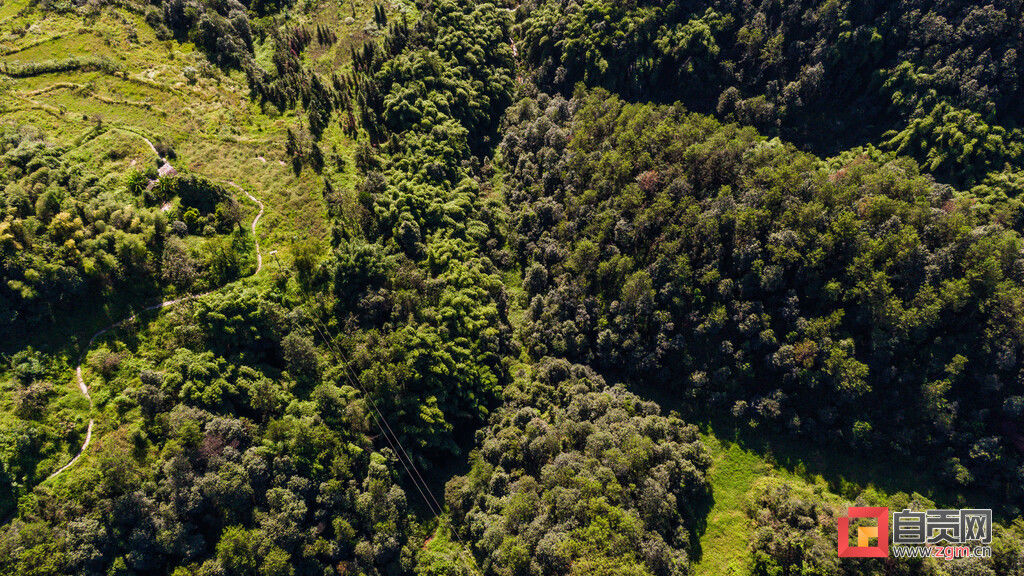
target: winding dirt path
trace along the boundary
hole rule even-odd
[[[259,238],[256,232],[257,225],[264,213],[264,204],[248,191],[234,182],[229,180],[224,182],[245,194],[248,198],[259,206],[259,211],[257,215],[254,219],[251,225],[251,231],[255,241],[255,249],[257,261],[257,267],[253,275],[259,274],[263,266],[262,254],[259,242]]]
[[[82,374],[82,365],[85,361],[88,352],[98,338],[135,320],[140,313],[166,308],[185,302],[200,298],[223,289],[241,280],[240,279],[219,288],[202,293],[185,296],[181,298],[161,302],[144,308],[138,313],[133,314],[98,331],[91,336],[75,367],[75,379],[80,390],[89,400],[91,412],[93,406],[93,401]],[[232,181],[224,181],[224,183],[244,193],[248,198],[259,206],[259,211],[253,220],[250,228],[254,238],[257,263],[256,271],[247,278],[253,277],[261,272],[263,265],[262,254],[258,236],[256,232],[258,223],[264,214],[264,204],[247,190]],[[79,452],[66,464],[54,472],[42,482],[46,482],[58,476],[73,466],[86,452],[91,442],[95,422],[95,418],[90,418],[85,439]],[[135,135],[145,140],[152,150],[162,161],[167,162],[157,151],[154,145],[148,138],[130,130],[119,129]]]
[[[120,127],[115,128],[121,131],[135,136],[140,138],[145,141],[153,153],[157,158],[163,162],[166,162],[166,160],[159,152],[156,148],[152,141],[151,141],[145,136],[139,133],[129,129]]]

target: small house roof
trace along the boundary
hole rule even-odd
[[[162,166],[158,170],[158,176],[160,177],[175,176],[179,173],[168,163],[164,162]]]

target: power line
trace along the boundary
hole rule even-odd
[[[413,470],[423,484],[431,498],[434,502],[438,510],[444,510],[430,489],[428,484],[419,471],[415,464],[413,459],[405,449],[403,445],[399,442],[399,447],[412,466]],[[343,360],[345,358],[344,366],[345,370],[351,375],[351,379],[354,379],[358,381],[342,351]],[[397,441],[397,436],[391,428],[386,419],[381,416],[383,424]],[[363,393],[371,403],[379,415],[380,413],[369,394],[363,389]]]
[[[416,467],[414,462],[384,417],[371,397],[354,376],[348,364],[347,356],[333,342],[326,333],[327,329],[317,316],[316,309],[310,309],[315,314],[310,319],[315,323],[314,327],[322,336],[335,358],[341,357],[343,369],[343,376],[355,388],[359,389],[370,405],[373,412],[372,417],[378,428],[402,465],[435,518],[439,516],[443,509],[440,505]]]
[[[378,408],[372,397],[358,381],[348,362],[347,356],[325,333],[327,329],[325,323],[321,319],[317,310],[312,308],[314,322],[320,325],[317,328],[336,357],[341,356],[346,378],[358,389],[362,392],[376,415],[375,422],[403,465],[417,489],[426,502],[425,490],[434,504],[427,503],[437,519],[440,515],[443,509],[416,465],[413,459],[406,450]],[[454,527],[450,527],[449,532],[459,544],[465,546]],[[401,453],[397,451],[388,434],[380,426],[381,421],[393,438]],[[415,475],[415,477],[409,470],[410,466]],[[404,463],[408,459],[408,466]]]
[[[402,458],[398,450],[380,423],[377,416],[371,415],[379,430],[407,472],[412,479],[412,473],[406,463]],[[435,517],[439,514],[434,508],[424,492],[420,488],[419,484],[415,482],[415,478],[413,478],[415,486],[424,500],[431,512]],[[330,341],[327,335],[318,326],[314,326],[328,344],[330,347]],[[331,352],[337,362],[338,359],[337,354],[331,346]],[[363,394],[368,397],[364,390]],[[347,373],[345,375],[346,379],[348,379]]]

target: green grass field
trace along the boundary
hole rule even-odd
[[[13,40],[12,34],[0,35],[0,71],[74,59],[107,58],[115,70],[79,69],[4,79],[0,105],[6,123],[34,125],[56,142],[73,142],[96,124],[127,130],[173,146],[177,154],[174,166],[217,180],[232,180],[254,192],[268,207],[261,235],[268,244],[305,237],[322,241],[326,233],[326,214],[320,193],[321,178],[308,169],[296,177],[284,154],[285,130],[296,123],[297,111],[267,114],[250,100],[243,74],[214,69],[192,45],[160,40],[140,16],[119,8],[105,7],[97,14],[83,17],[50,13],[35,16],[28,32]],[[152,155],[144,141],[123,133],[116,135],[132,148],[130,163],[152,162]],[[27,4],[22,0],[11,0],[2,6],[10,29],[22,26],[17,15]],[[352,143],[337,131],[329,134],[331,147],[343,157],[351,153]],[[186,76],[195,76],[194,84]]]
[[[749,555],[748,550],[751,522],[744,511],[747,494],[757,479],[774,471],[758,454],[743,449],[734,443],[723,442],[711,434],[705,434],[701,437],[713,456],[713,464],[708,478],[713,487],[713,506],[707,518],[706,529],[700,540],[701,559],[694,567],[694,575],[699,576],[729,576],[749,573]]]

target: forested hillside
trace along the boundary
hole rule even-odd
[[[251,264],[239,203],[222,187],[194,175],[161,180],[156,165],[129,164],[123,160],[129,153],[122,144],[113,144],[100,123],[76,145],[89,147],[75,155],[24,125],[8,128],[0,160],[6,178],[2,206],[6,217],[0,225],[0,280],[0,324],[13,334],[36,328],[86,301],[98,303],[104,299],[159,294],[162,288],[171,293],[218,286],[243,275]],[[102,152],[99,174],[86,162],[87,154]]]
[[[1022,306],[1021,237],[991,217],[998,209],[922,176],[913,161],[858,148],[825,162],[745,129],[673,108],[626,104],[602,91],[570,100],[545,97],[523,100],[512,109],[501,153],[509,168],[510,241],[518,253],[530,302],[521,329],[522,343],[533,356],[565,355],[611,373],[672,388],[704,409],[709,404],[751,426],[780,427],[807,438],[866,450],[881,449],[914,456],[922,467],[939,462],[950,479],[963,484],[984,483],[1010,502],[1021,499],[1020,453],[1000,436],[1016,426],[1022,337],[1017,311]]]
[[[841,0],[821,2],[718,2],[575,0],[526,0],[517,8],[517,26],[523,52],[541,88],[569,94],[577,81],[607,87],[632,100],[681,101],[700,112],[714,112],[832,154],[852,144],[872,142],[919,157],[935,175],[973,184],[988,170],[1003,168],[1008,160],[1020,162],[1022,83],[1020,56],[1024,49],[1020,2],[852,2]]]
[[[0,574],[361,576],[1024,575],[1024,147],[1018,53],[1024,47],[1020,3],[684,2],[405,0],[66,2],[4,0],[0,19]],[[852,505],[900,508],[993,508],[996,519],[992,557],[957,560],[841,559],[836,554],[837,520]]]

